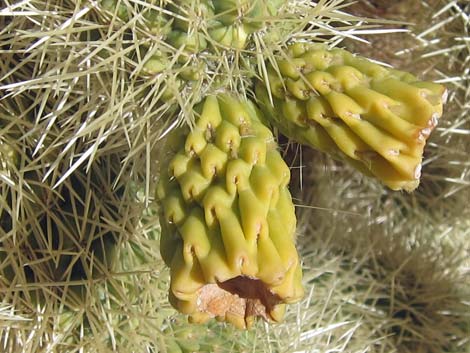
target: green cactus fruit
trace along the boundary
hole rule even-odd
[[[201,352],[201,346],[199,343],[200,338],[199,336],[205,333],[203,329],[196,330],[195,328],[190,328],[186,327],[173,330],[167,329],[163,331],[165,338],[166,346],[168,352],[182,353]],[[204,326],[199,327],[203,328]]]
[[[441,84],[420,81],[409,73],[387,68],[341,49],[330,49],[318,44],[295,43],[289,47],[286,56],[278,59],[275,65],[268,64],[266,82],[257,81],[256,96],[265,111],[273,117],[272,122],[281,132],[294,140],[331,154],[335,158],[345,160],[367,175],[376,177],[393,190],[413,191],[419,184],[424,146],[426,141],[442,114],[447,92]]]
[[[142,31],[141,35],[145,36],[145,32],[152,34],[145,42],[149,43],[155,41],[160,48],[162,41],[174,49],[170,51],[173,57],[177,51],[179,64],[183,66],[191,61],[191,56],[209,49],[210,53],[218,55],[219,50],[241,50],[246,48],[249,42],[249,37],[256,32],[262,30],[275,16],[286,0],[203,0],[195,1],[181,0],[165,1],[147,0],[143,2],[126,2],[119,0],[102,0],[100,4],[102,9],[110,13],[119,21],[126,22],[137,14],[142,18],[137,24]],[[146,56],[148,48],[141,48],[140,52],[146,57],[142,72],[153,74],[158,73],[168,66],[168,62],[161,53],[153,53]],[[170,66],[178,71],[178,67],[174,63]]]
[[[243,328],[251,325],[258,315],[267,320],[281,321],[285,304],[299,300],[303,294],[301,283],[301,268],[295,246],[295,232],[296,222],[294,206],[287,187],[290,177],[290,170],[281,157],[271,131],[262,123],[263,117],[251,102],[238,100],[228,95],[208,96],[196,109],[197,121],[191,132],[174,132],[168,141],[156,195],[162,206],[161,219],[161,255],[171,271],[170,303],[180,311],[189,315],[193,322],[203,322],[213,317],[230,322]]]
[[[129,15],[128,10],[123,1],[115,0],[102,0],[101,5],[104,9],[114,13],[115,12],[117,17],[123,21],[128,21],[129,19]]]

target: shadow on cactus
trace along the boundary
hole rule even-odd
[[[35,184],[41,177],[40,173],[25,173],[24,182],[31,184],[32,193],[31,200],[25,200],[20,215],[14,213],[13,217],[25,217],[19,226],[13,230],[3,227],[2,232],[0,255],[1,284],[4,302],[19,303],[28,310],[36,311],[45,305],[61,304],[74,310],[87,305],[87,288],[97,282],[106,280],[112,270],[117,246],[120,241],[122,227],[128,227],[119,207],[123,189],[111,190],[112,179],[116,177],[94,169],[88,174],[77,172],[56,190],[47,189],[47,185]],[[12,215],[5,208],[2,213],[3,225],[7,224]]]

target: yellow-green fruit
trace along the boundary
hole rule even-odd
[[[345,160],[364,173],[376,177],[393,190],[413,191],[419,184],[424,146],[427,139],[441,117],[446,96],[446,88],[439,84],[420,81],[413,75],[376,64],[341,49],[328,49],[322,45],[298,43],[289,47],[286,57],[278,59],[275,66],[268,64],[267,82],[257,81],[256,94],[264,109],[273,117],[272,122],[286,135],[294,140],[326,152],[339,159]]]
[[[170,302],[180,311],[190,315],[190,319],[195,322],[205,321],[213,317],[230,322],[239,327],[247,327],[253,323],[255,317],[260,316],[268,320],[281,321],[285,304],[299,300],[303,294],[301,283],[301,269],[295,245],[295,232],[296,222],[294,206],[287,187],[290,177],[290,170],[281,157],[271,131],[262,123],[262,116],[251,102],[238,100],[228,95],[208,96],[196,109],[197,121],[191,132],[175,132],[168,142],[156,195],[162,206],[161,223],[161,255],[171,270]]]

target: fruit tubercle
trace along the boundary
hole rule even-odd
[[[277,150],[277,145],[270,130],[262,124],[261,114],[252,103],[235,98],[227,94],[207,97],[195,111],[199,117],[192,131],[176,132],[174,136],[169,138],[156,196],[161,205],[161,255],[170,268],[171,280],[169,299],[173,306],[190,317],[193,322],[203,322],[212,318],[230,322],[240,328],[250,327],[257,316],[276,323],[282,320],[285,304],[299,300],[303,295],[300,260],[295,247],[295,232],[296,222],[294,205],[287,187],[290,177],[290,171]]]
[[[391,189],[412,191],[419,185],[424,147],[429,136],[442,115],[447,92],[444,86],[430,82],[421,81],[411,74],[382,66],[338,48],[328,49],[325,45],[297,43],[288,48],[286,57],[278,59],[274,65],[268,64],[266,82],[259,80],[256,85],[256,96],[267,116],[272,117],[271,123],[291,139],[330,154],[335,158],[346,161],[365,174],[376,177]]]

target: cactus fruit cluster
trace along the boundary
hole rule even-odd
[[[447,93],[445,87],[439,84],[421,81],[411,74],[382,66],[338,48],[330,49],[320,44],[295,43],[289,47],[285,56],[268,65],[266,82],[258,81],[256,90],[257,96],[268,115],[273,117],[272,122],[282,132],[294,140],[328,153],[334,157],[348,162],[367,175],[376,177],[391,189],[411,191],[417,187],[420,179],[423,153],[426,141],[442,114]]]
[[[215,51],[219,46],[231,49],[244,49],[247,45],[248,39],[250,35],[264,28],[269,21],[276,17],[278,10],[288,2],[284,0],[267,1],[263,0],[228,0],[224,1],[214,0],[205,0],[189,1],[185,0],[165,1],[146,0],[144,6],[140,5],[136,8],[128,7],[123,1],[115,0],[101,0],[101,6],[105,9],[116,14],[121,21],[128,21],[137,10],[143,18],[143,26],[156,36],[161,36],[167,44],[179,49],[181,47],[187,52],[201,52],[208,48]]]
[[[170,300],[177,309],[190,315],[193,321],[200,322],[213,317],[231,322],[238,327],[250,326],[256,316],[277,321],[282,320],[284,304],[296,301],[302,297],[301,268],[295,246],[296,221],[294,207],[288,188],[290,172],[277,149],[277,145],[270,130],[263,123],[264,118],[251,102],[239,100],[229,95],[208,96],[196,109],[198,118],[194,127],[185,137],[180,134],[170,137],[156,195],[162,205],[163,210],[161,218],[161,255],[171,270]]]
[[[442,114],[446,91],[442,85],[420,81],[413,75],[381,66],[337,48],[345,31],[348,37],[365,20],[342,12],[343,1],[279,0],[53,0],[9,3],[0,9],[0,68],[0,281],[1,303],[37,319],[24,337],[39,334],[28,350],[52,348],[59,340],[38,322],[61,321],[85,352],[83,337],[102,334],[104,326],[114,351],[141,326],[167,336],[172,331],[154,318],[168,313],[155,292],[167,293],[166,283],[153,281],[167,278],[154,251],[159,240],[161,257],[170,270],[169,302],[194,322],[202,323],[214,318],[247,329],[259,318],[280,323],[286,304],[298,302],[303,296],[301,261],[296,249],[296,214],[289,187],[290,171],[282,157],[271,127],[275,127],[291,139],[320,150],[378,179],[391,189],[411,191],[418,187],[425,143]],[[169,351],[198,350],[199,345],[184,333],[145,349],[159,351],[166,341]],[[141,211],[151,203],[154,187],[160,218],[147,224]],[[2,347],[14,336],[0,326]],[[135,341],[155,339],[146,330]],[[145,238],[140,231],[148,227],[157,234]],[[74,314],[79,311],[85,319],[77,325]],[[118,253],[123,266],[113,266]],[[128,258],[119,246],[131,248]],[[13,344],[28,346],[23,337]]]
[[[252,77],[256,75],[257,55],[270,55],[274,48],[283,43],[295,29],[306,25],[308,18],[318,15],[311,5],[300,4],[293,6],[286,0],[228,0],[224,1],[214,0],[189,1],[185,0],[150,0],[142,1],[103,0],[98,3],[105,13],[103,20],[116,26],[116,30],[126,32],[120,27],[127,26],[130,18],[140,18],[131,26],[136,28],[133,34],[134,40],[124,44],[128,63],[132,63],[130,70],[144,80],[139,82],[142,86],[140,96],[146,96],[148,101],[153,95],[159,106],[179,106],[186,121],[193,120],[192,114],[193,106],[199,102],[202,97],[215,92],[220,88],[230,86],[250,85]],[[107,37],[95,30],[94,35],[105,42]],[[155,81],[154,87],[147,87],[148,81]]]
[[[234,323],[238,327],[250,326],[255,316],[280,321],[284,304],[299,300],[302,294],[300,265],[295,248],[295,212],[287,186],[289,181],[289,169],[278,152],[272,133],[265,124],[272,124],[291,139],[311,146],[350,163],[365,174],[376,177],[391,189],[413,191],[419,184],[424,147],[427,139],[441,117],[446,91],[442,85],[420,81],[411,74],[381,66],[341,49],[329,49],[323,45],[298,42],[289,46],[284,56],[268,64],[266,79],[256,81],[255,98],[265,115],[251,102],[243,101],[226,94],[207,96],[195,111],[196,120],[192,130],[176,132],[169,138],[156,195],[162,206],[161,255],[171,269],[170,302],[197,323],[213,317]]]

